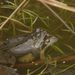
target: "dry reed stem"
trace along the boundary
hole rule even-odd
[[[63,3],[56,0],[37,0],[39,1],[47,4],[53,6],[67,10],[75,13],[75,8],[67,5],[66,3]]]
[[[48,10],[49,8],[49,12],[50,10],[54,15],[56,17],[62,22],[67,29],[75,35],[75,31],[71,29],[73,28],[69,27],[69,26],[58,14],[49,6],[44,2],[43,1],[41,2]]]
[[[0,26],[0,31],[5,25],[14,15],[24,5],[24,6],[27,5],[29,1],[26,0],[24,0],[20,3],[20,5],[12,12],[12,14],[5,20],[2,25]],[[25,5],[24,4],[25,4]]]

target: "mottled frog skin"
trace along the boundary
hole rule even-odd
[[[50,35],[49,33],[42,29],[38,28],[37,29],[32,32],[32,33],[25,35],[18,36],[16,37],[10,38],[5,41],[1,47],[0,45],[0,50],[7,50],[11,52],[12,54],[17,55],[21,55],[31,53],[35,55],[38,55],[40,53],[40,49],[46,48],[51,45],[55,43],[58,39],[54,36]]]
[[[25,37],[23,35],[22,39],[20,36],[19,39],[20,40],[23,42],[21,43],[10,49],[10,50],[13,54],[20,55],[30,53],[34,53],[32,54],[37,55],[39,52],[39,50],[47,47],[55,43],[58,39],[54,36],[51,35],[44,30],[38,28],[34,31],[32,31],[34,32]],[[28,37],[28,38],[27,39],[27,37]],[[16,40],[17,40],[17,39],[16,38]]]

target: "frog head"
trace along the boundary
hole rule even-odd
[[[34,42],[33,46],[36,48],[46,48],[51,45],[53,45],[56,41],[57,43],[58,38],[57,40],[57,37],[54,36],[49,34],[48,32],[42,29],[39,28],[37,29],[36,30],[32,35]]]

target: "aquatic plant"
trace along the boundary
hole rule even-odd
[[[66,71],[71,68],[74,68],[75,64],[74,65],[75,61],[75,38],[74,40],[75,34],[75,25],[74,27],[75,21],[74,23],[75,16],[74,18],[75,9],[73,5],[74,1],[74,0],[69,1],[67,0],[62,1],[50,0],[4,0],[0,2],[0,42],[1,40],[0,44],[2,44],[2,42],[9,38],[14,37],[17,35],[24,34],[28,34],[32,33],[32,31],[39,27],[45,30],[51,35],[53,35],[57,37],[58,38],[58,42],[51,46],[47,48],[45,52],[41,52],[41,58],[46,57],[44,60],[39,60],[33,61],[29,63],[20,63],[15,65],[16,69],[18,66],[18,68],[23,67],[22,71],[23,70],[24,70],[23,72],[28,75],[34,74],[41,75],[49,73],[49,74],[54,75],[59,74]],[[28,66],[30,67],[35,66],[32,69],[28,68]],[[44,53],[46,54],[42,57],[42,53]],[[37,69],[33,71],[34,68],[36,68]],[[38,65],[41,64],[41,67]],[[29,58],[32,56],[28,57]],[[58,70],[56,69],[59,68]],[[27,61],[29,61],[28,59]],[[27,59],[27,56],[26,57]]]

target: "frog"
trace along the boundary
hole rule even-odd
[[[42,49],[45,49],[49,47],[49,46],[55,44],[53,43],[57,42],[58,38],[52,35],[51,35],[45,30],[38,28],[37,29],[32,32],[32,33],[25,37],[26,39],[28,36],[28,39],[27,39],[18,45],[17,45],[9,50],[14,54],[18,56],[23,55],[23,56],[18,59],[21,61],[26,61],[26,62],[30,60],[26,59],[28,55],[28,58],[31,57],[30,59],[31,61],[34,60],[37,58],[41,58],[41,53],[43,53],[42,55],[44,56],[44,52],[42,52],[42,50],[45,51]],[[32,57],[32,60],[31,59]]]
[[[32,58],[36,57],[34,58],[40,57],[40,54],[41,50],[45,49],[51,45],[53,45],[56,41],[57,43],[58,38],[54,36],[49,34],[46,30],[40,28],[36,28],[36,29],[31,32],[32,33],[26,34],[22,34],[22,35],[10,38],[9,38],[4,42],[4,46],[1,47],[1,49],[4,49],[2,50],[7,49],[9,50],[7,51],[9,51],[17,57],[23,56],[24,54],[24,57],[22,59],[24,60],[25,55],[27,55],[26,58],[29,54],[29,56],[32,56]]]
[[[57,38],[56,37],[51,35],[46,31],[39,28],[37,29],[32,33],[28,36],[30,37],[26,36],[29,38],[27,40],[23,42],[18,45],[17,45],[9,50],[11,51],[11,52],[17,55],[25,54],[32,53],[35,55],[37,55],[39,52],[39,50],[45,48],[43,47],[47,47],[51,45],[57,41]],[[26,38],[26,37],[25,36],[25,38]]]

